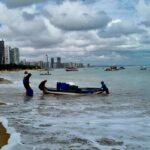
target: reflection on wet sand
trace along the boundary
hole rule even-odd
[[[0,121],[0,148],[1,148],[8,143],[8,142],[10,135],[11,134],[8,134],[6,130]]]
[[[0,105],[6,105],[6,103],[0,102]]]

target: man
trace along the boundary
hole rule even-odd
[[[29,96],[33,96],[33,91],[29,84],[30,84],[29,80],[32,74],[27,72],[26,70],[24,74],[26,75],[23,80],[23,84],[26,90],[26,95]]]
[[[106,92],[106,94],[109,94],[109,90],[105,84],[104,81],[101,81],[102,88],[101,86],[101,88],[102,92]]]
[[[47,81],[48,80],[43,80],[39,85],[39,89],[45,93],[45,91],[47,88],[46,89],[45,85]]]

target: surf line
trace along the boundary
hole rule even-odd
[[[4,117],[0,117],[0,148],[1,150],[12,149],[15,145],[20,144],[21,144],[21,142],[20,133],[17,133],[13,127],[9,127],[8,124],[8,120]]]

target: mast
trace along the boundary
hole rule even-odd
[[[49,75],[49,66],[48,55],[46,53],[47,65],[47,72]]]

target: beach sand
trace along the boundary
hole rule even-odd
[[[10,136],[10,134],[8,134],[6,130],[0,121],[0,148],[1,148],[8,143],[8,140]]]

